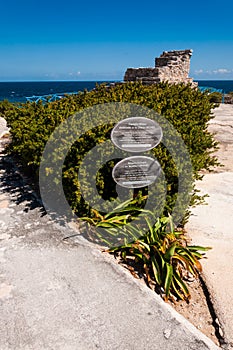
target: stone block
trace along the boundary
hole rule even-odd
[[[155,58],[155,67],[153,68],[150,67],[146,68],[128,68],[126,72],[124,77],[124,81],[137,81],[139,80],[146,84],[152,84],[157,83],[162,81],[166,81],[170,83],[175,83],[179,82],[188,83],[193,82],[191,78],[188,77],[190,68],[190,59],[192,55],[192,50],[187,50],[169,51],[165,51],[157,58]]]

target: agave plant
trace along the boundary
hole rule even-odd
[[[171,216],[154,219],[153,213],[138,207],[135,200],[125,202],[119,206],[113,211],[102,217],[98,212],[94,218],[81,218],[93,226],[102,228],[112,236],[118,237],[123,235],[124,239],[124,244],[109,248],[107,252],[118,254],[126,264],[133,259],[134,265],[141,264],[148,285],[156,289],[161,294],[165,301],[179,299],[188,301],[191,297],[186,281],[191,276],[197,278],[202,269],[202,267],[199,260],[203,257],[205,251],[207,251],[212,248],[199,246],[189,245],[183,231],[176,229]],[[145,225],[136,226],[129,223],[133,220],[137,220],[139,214],[145,219]],[[103,236],[97,232],[98,238],[109,245],[112,243],[106,240],[106,235]]]
[[[145,217],[149,231],[136,240],[127,244],[110,248],[109,252],[118,253],[126,263],[128,258],[134,259],[136,263],[141,262],[144,270],[145,277],[149,286],[155,285],[163,297],[165,301],[179,299],[188,301],[191,297],[188,287],[185,281],[190,274],[196,278],[202,269],[199,260],[204,256],[203,252],[212,248],[198,246],[188,245],[185,237],[183,231],[175,230],[171,216],[167,217],[158,218],[155,224],[152,225],[149,219]]]
[[[94,238],[97,237],[99,241],[103,242],[105,244],[109,247],[111,247],[114,241],[118,244],[123,243],[127,244],[128,240],[135,240],[143,234],[143,229],[142,225],[135,227],[130,224],[133,221],[137,221],[141,215],[150,215],[151,212],[142,208],[144,200],[146,200],[148,196],[140,196],[132,200],[128,200],[124,202],[119,205],[112,211],[105,215],[103,215],[98,211],[92,209],[92,217],[82,217],[81,220],[86,222],[89,224],[89,228],[95,227],[96,229],[92,235]],[[145,233],[147,229],[144,227]],[[91,229],[89,233],[93,231]],[[104,230],[97,230],[102,229]]]

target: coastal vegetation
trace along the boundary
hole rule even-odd
[[[223,94],[220,92],[211,92],[209,96],[210,101],[214,103],[219,104],[222,102],[223,98]]]
[[[200,195],[195,187],[195,180],[202,179],[201,170],[210,170],[219,163],[213,153],[217,148],[217,143],[207,129],[207,123],[213,116],[210,111],[215,105],[208,94],[193,88],[189,85],[181,84],[174,85],[163,83],[147,86],[138,82],[113,85],[112,86],[100,85],[90,92],[85,91],[75,95],[68,95],[58,101],[46,103],[38,102],[29,102],[22,104],[13,104],[6,101],[0,103],[0,115],[6,119],[11,132],[11,141],[7,149],[8,153],[17,158],[21,163],[25,172],[37,182],[42,154],[47,141],[57,126],[75,113],[96,105],[114,102],[130,103],[147,107],[163,116],[170,122],[181,137],[189,153],[192,166],[192,182],[188,192],[189,204],[179,225],[184,226],[190,214],[189,207],[203,202],[204,197]],[[111,247],[112,252],[120,252],[122,258],[127,260],[130,255],[135,257],[135,262],[141,261],[148,283],[153,279],[162,290],[166,299],[174,297],[188,300],[190,296],[186,285],[183,281],[188,272],[196,276],[197,272],[201,268],[198,260],[202,257],[201,251],[206,248],[188,246],[187,242],[181,231],[175,229],[170,215],[175,205],[179,188],[179,172],[170,152],[162,143],[152,150],[153,154],[158,160],[162,168],[166,181],[166,195],[163,210],[153,224],[147,217],[153,217],[154,213],[142,212],[148,196],[146,190],[137,192],[127,206],[107,215],[91,207],[82,195],[79,181],[78,172],[84,158],[91,149],[109,139],[114,124],[110,119],[108,124],[94,127],[75,141],[67,155],[63,167],[63,188],[68,202],[75,213],[95,227],[105,228],[110,235],[117,231],[122,231],[122,241],[115,247]],[[117,197],[116,186],[112,178],[112,169],[119,159],[107,162],[95,175],[96,187],[99,193],[105,201],[114,201]],[[135,228],[124,224],[130,223],[139,213],[145,216],[145,225],[136,235]],[[57,154],[51,154],[51,162],[56,161]],[[51,174],[55,185],[58,174]],[[125,232],[132,241],[124,241]],[[158,188],[154,188],[154,193],[160,201],[158,194]],[[87,183],[87,191],[92,194]],[[84,170],[89,173],[88,165]],[[48,177],[52,170],[48,168]],[[184,202],[188,201],[185,196]]]
[[[97,230],[93,233],[98,235],[101,240],[108,245],[112,245],[107,240],[108,235],[118,237],[121,235],[127,237],[124,244],[111,247],[108,251],[121,259],[135,277],[139,278],[142,276],[148,286],[162,296],[165,301],[172,300],[170,301],[182,300],[189,301],[191,297],[188,285],[189,281],[198,277],[198,275],[202,270],[200,260],[211,247],[194,246],[190,244],[182,229],[177,229],[175,226],[171,216],[156,218],[153,212],[138,208],[136,199],[122,203],[116,210],[94,219],[89,217],[81,218],[90,224],[89,230],[93,225]],[[135,227],[127,223],[129,216],[133,220],[137,221],[139,213],[144,220],[144,225],[141,224]],[[104,229],[104,233],[98,231],[99,228]]]
[[[45,104],[41,102],[28,102],[24,104],[12,104],[6,101],[0,103],[0,115],[6,119],[11,131],[11,142],[7,151],[19,159],[27,173],[36,180],[38,179],[38,171],[44,147],[50,136],[57,126],[76,112],[98,104],[112,102],[127,102],[146,106],[167,118],[181,136],[189,152],[192,164],[193,176],[193,182],[202,177],[199,170],[210,170],[212,166],[217,165],[217,158],[211,154],[215,151],[217,144],[213,137],[207,130],[207,123],[212,118],[211,109],[215,106],[209,99],[208,95],[183,84],[171,85],[164,83],[148,86],[137,83],[125,83],[106,88],[104,84],[89,92],[85,91],[76,95],[70,95],[58,101]],[[113,126],[110,120],[108,125],[96,128],[85,134],[81,139],[76,141],[66,158],[63,170],[64,177],[63,181],[64,191],[71,206],[80,215],[93,215],[92,211],[84,201],[79,190],[77,169],[82,162],[84,155],[95,145],[109,139]],[[154,155],[158,160],[166,176],[167,190],[166,201],[164,214],[171,212],[175,202],[177,190],[177,171],[173,160],[168,150],[161,144],[152,151]],[[111,172],[114,162],[109,162],[108,166],[103,168],[98,176],[96,185],[105,200],[116,197],[115,184],[111,177]],[[193,184],[193,190],[190,205],[195,205],[202,200]]]

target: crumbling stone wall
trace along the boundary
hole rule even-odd
[[[146,84],[151,84],[166,81],[170,83],[179,83],[181,82],[186,83],[190,83],[195,86],[198,84],[194,83],[192,78],[189,78],[190,63],[190,59],[192,55],[192,50],[188,50],[170,51],[164,51],[161,56],[155,59],[155,67],[145,68],[128,68],[126,72],[124,77],[124,81],[135,81],[139,80]]]

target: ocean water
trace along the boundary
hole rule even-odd
[[[83,91],[85,89],[90,90],[94,88],[96,84],[102,82],[90,81],[77,81],[79,82],[72,81],[68,82],[60,81],[55,82],[0,82],[0,101],[6,99],[12,102],[26,102],[26,97],[34,96],[51,95],[57,93],[66,93]],[[212,87],[218,89],[222,89],[226,93],[233,90],[233,80],[217,80],[215,81],[211,80],[203,81],[197,81],[199,86]]]
[[[0,82],[0,101],[6,99],[12,102],[26,102],[26,97],[34,96],[51,95],[57,93],[69,93],[82,91],[85,89],[90,90],[95,88],[96,83],[101,83],[103,82],[89,81],[82,81],[78,82],[72,81],[66,82],[62,81],[48,82]]]
[[[224,92],[222,93],[228,93],[233,91],[233,80],[194,80],[199,83],[197,84],[201,87],[211,87],[216,89],[220,89]]]

